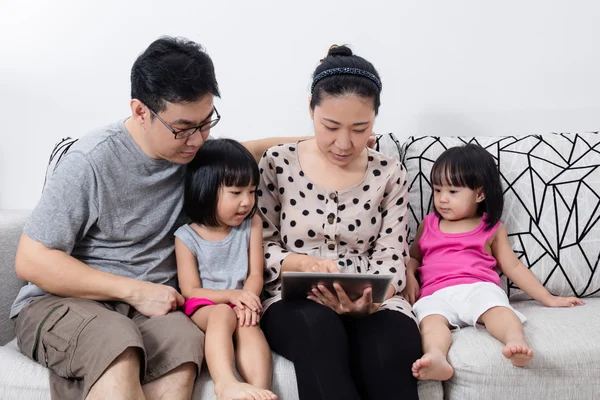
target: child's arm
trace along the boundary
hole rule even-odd
[[[411,305],[417,301],[419,294],[420,286],[419,288],[419,283],[416,277],[417,270],[421,263],[422,257],[420,249],[418,244],[423,232],[423,223],[421,223],[418,228],[415,238],[410,248],[409,252],[410,258],[407,264],[406,281],[406,286],[402,293],[403,296],[408,300]]]
[[[262,246],[262,218],[257,214],[252,217],[250,236],[248,250],[248,258],[249,262],[248,273],[243,289],[255,295],[260,305],[260,295],[263,288],[264,258]],[[260,320],[260,312],[262,304],[258,310],[245,309],[236,307],[235,310],[240,326],[254,326],[258,324]]]
[[[259,297],[263,289],[264,258],[262,246],[262,222],[261,217],[256,213],[252,218],[251,225],[250,240],[248,252],[249,258],[249,265],[248,276],[244,285],[244,289],[253,292]]]
[[[261,306],[259,299],[255,296],[242,296],[241,290],[215,290],[202,288],[201,279],[196,258],[186,245],[177,237],[175,239],[175,249],[177,264],[178,281],[182,294],[185,299],[194,298],[203,298],[208,299],[218,304],[225,303],[233,303],[242,308],[244,303],[254,310],[259,310]]]
[[[491,244],[492,254],[497,261],[499,267],[504,274],[522,290],[531,297],[546,306],[551,307],[571,307],[575,305],[584,305],[583,301],[575,297],[561,297],[552,295],[536,278],[530,270],[521,263],[514,253],[508,239],[507,231],[502,223],[500,225]]]

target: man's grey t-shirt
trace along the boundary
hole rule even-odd
[[[174,251],[174,230],[186,222],[182,214],[183,196],[183,185],[185,166],[162,160],[153,159],[146,155],[136,143],[122,121],[107,126],[76,141],[57,166],[46,186],[39,202],[25,224],[24,231],[26,235],[52,249],[62,250],[92,267],[113,274],[176,287],[176,267]],[[30,283],[21,289],[11,309],[11,318],[17,315],[22,308],[39,296],[47,293]]]

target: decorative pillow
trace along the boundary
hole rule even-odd
[[[78,139],[76,138],[67,137],[62,139],[56,143],[51,153],[46,171],[45,179],[43,184],[42,191],[52,175],[58,163],[62,158],[68,151],[74,142],[75,143]]]
[[[409,231],[409,242],[413,241],[419,223],[425,215],[433,211],[432,191],[430,184],[430,172],[433,162],[445,149],[470,143],[476,143],[487,149],[497,161],[505,194],[505,206],[502,219],[509,233],[509,239],[516,254],[550,292],[556,295],[573,295],[581,297],[600,295],[600,274],[597,270],[600,254],[600,137],[597,132],[579,134],[558,134],[498,137],[410,137],[402,147],[401,158],[407,169],[410,178]],[[529,298],[503,276],[504,285],[511,299],[515,300]]]
[[[401,144],[399,140],[395,136],[393,133],[386,133],[388,134],[376,135],[376,141],[374,147],[375,150],[387,156],[399,159],[401,150]]]

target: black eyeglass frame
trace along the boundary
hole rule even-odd
[[[205,132],[212,128],[220,121],[221,117],[217,110],[215,106],[213,106],[213,113],[216,114],[216,118],[210,120],[202,123],[198,126],[184,129],[178,131],[174,129],[166,122],[154,111],[149,107],[148,108],[151,113],[174,135],[175,139],[182,139],[187,138],[191,136],[198,131]]]

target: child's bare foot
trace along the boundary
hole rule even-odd
[[[528,344],[525,342],[507,342],[501,353],[507,358],[510,359],[513,365],[517,367],[524,367],[530,362],[533,357],[533,350],[529,348]]]
[[[423,357],[413,363],[412,369],[412,373],[414,377],[420,380],[433,380],[444,381],[450,379],[452,376],[454,371],[452,367],[448,362],[444,356],[440,354],[438,355],[426,353]]]
[[[237,381],[232,381],[225,384],[219,385],[215,385],[215,391],[218,400],[277,400],[277,395],[268,390],[258,388],[249,384]]]

